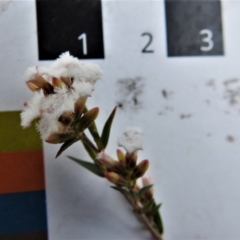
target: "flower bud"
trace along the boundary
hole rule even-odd
[[[31,91],[36,91],[40,89],[38,86],[33,83],[29,81],[26,82],[26,83],[28,87]]]
[[[107,172],[106,174],[105,172],[105,177],[111,182],[117,185],[122,186],[126,186],[127,182],[122,176],[116,173],[112,172]]]
[[[149,175],[145,175],[141,178],[143,186],[143,187],[148,186],[153,184],[151,179]],[[146,198],[148,199],[152,199],[153,197],[153,185],[147,192],[145,195]]]
[[[79,118],[83,112],[85,107],[85,104],[87,100],[87,97],[79,97],[77,101],[75,102],[75,106],[74,111],[75,109],[76,118]]]
[[[56,144],[65,142],[73,138],[74,138],[73,132],[71,131],[64,133],[54,133],[49,136],[45,141],[49,143]]]
[[[70,88],[72,84],[71,81],[72,80],[68,77],[61,77],[60,79],[65,85],[66,83],[66,87],[67,86]]]
[[[104,152],[100,152],[97,157],[96,160],[103,164],[106,167],[110,169],[116,165],[114,164],[119,162],[116,161],[110,156]]]
[[[132,153],[127,153],[125,159],[126,163],[126,167],[129,169],[134,169],[135,165],[136,167],[137,159],[138,155],[137,157],[137,151],[136,151]]]
[[[81,119],[80,122],[80,127],[82,131],[89,127],[94,121],[97,117],[99,112],[99,108],[98,107],[94,107],[96,108],[93,108],[86,113],[84,115]]]
[[[52,78],[52,83],[53,87],[61,87],[62,83],[62,81],[55,77]]]
[[[96,161],[100,162],[103,165],[111,171],[120,173],[124,171],[124,168],[121,163],[115,160],[110,156],[104,152],[100,152],[102,153],[99,153],[96,159]]]
[[[145,173],[147,170],[149,166],[149,162],[148,160],[144,160],[140,162],[133,170],[131,177],[132,179],[136,179],[142,177]]]
[[[53,93],[53,86],[44,79],[41,75],[37,74],[36,75],[35,79],[30,80],[26,82],[26,83],[30,90],[34,91],[38,90],[43,89],[45,95],[49,95],[49,94]]]
[[[70,110],[69,112],[63,112],[62,114],[58,119],[58,121],[64,124],[64,125],[68,125],[72,122],[73,118],[73,114]]]
[[[135,190],[138,192],[142,187],[142,180],[139,178],[138,178],[135,183],[134,187],[134,191]]]
[[[121,162],[124,166],[125,164],[125,154],[119,149],[117,149],[117,155],[119,162]]]

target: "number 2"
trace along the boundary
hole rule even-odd
[[[212,31],[208,29],[202,29],[199,33],[199,34],[204,35],[206,35],[206,37],[202,38],[202,40],[203,42],[208,44],[208,46],[201,46],[200,49],[202,51],[209,51],[213,49],[214,45],[214,43],[212,39],[213,35]]]
[[[151,43],[153,38],[151,33],[144,33],[140,36],[148,36],[149,38],[149,40],[145,47],[142,49],[142,53],[152,53],[155,51],[147,49]]]

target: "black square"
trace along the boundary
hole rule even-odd
[[[39,60],[54,60],[62,53],[69,50],[71,54],[82,59],[100,59],[104,58],[104,47],[103,36],[102,17],[101,0],[36,0],[37,21],[38,37],[38,46]]]
[[[205,55],[203,56],[212,55],[224,55],[223,46],[222,26],[221,13],[221,4],[219,0],[209,0],[205,1],[201,0],[165,0],[166,22],[167,30],[167,34],[168,56],[198,56]]]

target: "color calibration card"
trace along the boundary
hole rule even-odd
[[[62,53],[68,51],[80,60],[99,64],[104,73],[103,78],[97,82],[93,93],[86,104],[90,107],[100,106],[100,112],[97,122],[100,130],[112,109],[117,105],[118,109],[114,122],[109,145],[105,152],[115,156],[117,138],[127,126],[138,126],[144,131],[144,151],[139,152],[139,159],[150,159],[150,174],[155,184],[154,193],[157,201],[163,203],[160,210],[163,218],[165,231],[164,239],[240,239],[240,217],[238,213],[240,207],[239,178],[240,166],[240,31],[238,27],[240,22],[240,1],[208,0],[79,0],[61,1],[43,0],[0,0],[0,74],[0,240],[5,240],[128,239],[150,239],[149,233],[144,230],[120,195],[109,187],[109,183],[85,171],[67,158],[69,155],[86,160],[90,160],[80,143],[76,143],[55,160],[55,156],[60,146],[43,143],[40,139],[34,125],[28,129],[21,129],[19,112],[23,109],[23,103],[30,99],[32,94],[27,88],[23,80],[24,71],[31,66],[47,66]]]

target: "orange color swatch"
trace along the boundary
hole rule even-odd
[[[7,193],[24,192],[29,191],[44,190],[45,188],[44,177],[43,150],[27,150],[29,151],[7,152],[0,152],[0,194]]]

